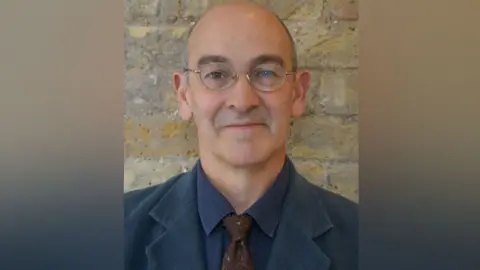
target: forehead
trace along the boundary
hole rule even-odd
[[[281,25],[273,15],[260,12],[236,11],[227,11],[207,15],[198,23],[190,38],[188,43],[189,57],[189,62],[193,64],[198,64],[198,61],[206,56],[213,55],[224,57],[235,66],[244,66],[260,56],[276,56],[281,58],[286,65],[291,65],[291,46],[287,34]]]

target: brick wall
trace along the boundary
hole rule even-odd
[[[358,105],[356,84],[358,63],[357,45],[358,37],[357,25],[358,9],[357,0],[256,0],[266,5],[283,19],[291,30],[298,46],[299,66],[310,69],[313,75],[307,114],[295,122],[288,145],[288,151],[297,167],[310,181],[340,194],[354,201],[358,201],[358,156],[357,123]],[[215,0],[125,0],[125,6],[125,113],[124,117],[125,127],[124,143],[125,163],[124,191],[131,190],[159,183],[180,172],[190,168],[197,158],[195,128],[180,120],[177,114],[171,77],[172,71],[182,67],[182,55],[188,28],[208,5],[225,1]]]

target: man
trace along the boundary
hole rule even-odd
[[[188,59],[185,70],[174,74],[173,79],[179,103],[179,114],[185,121],[194,120],[197,127],[200,159],[192,170],[176,176],[162,184],[125,194],[125,269],[133,270],[148,269],[189,269],[208,270],[257,269],[352,270],[357,268],[357,209],[354,203],[311,184],[297,173],[286,153],[286,143],[292,118],[300,117],[305,109],[310,77],[309,72],[297,70],[294,44],[288,31],[274,15],[256,4],[241,2],[219,5],[211,9],[197,22],[188,39]]]

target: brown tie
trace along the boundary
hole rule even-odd
[[[253,265],[247,245],[247,241],[248,233],[250,229],[252,221],[251,217],[246,215],[232,215],[224,218],[223,223],[230,235],[231,242],[225,254],[223,259],[222,270],[252,270],[254,269]]]

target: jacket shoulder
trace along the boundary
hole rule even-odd
[[[329,190],[309,182],[310,188],[317,196],[320,200],[324,208],[323,210],[326,211],[331,221],[335,227],[342,229],[347,229],[355,233],[358,229],[358,221],[359,217],[358,208],[358,203],[354,202],[339,194],[333,192]]]
[[[346,223],[354,225],[358,224],[358,203],[355,202],[341,195],[331,191],[325,188],[312,183],[299,173],[298,175],[302,183],[303,181],[303,188],[307,194],[314,195],[308,198],[321,200],[322,207],[321,211],[326,211],[333,224],[334,223]]]
[[[323,236],[315,241],[328,253],[335,265],[342,269],[358,269],[358,243],[359,221],[358,204],[342,196],[324,188],[309,183],[311,190],[318,195],[316,196],[322,204],[321,211],[327,215],[333,227]]]
[[[359,217],[358,208],[358,204],[352,201],[341,195],[335,193],[326,189],[318,187],[318,192],[327,212],[335,226],[350,227],[350,229],[356,231],[358,228],[358,221]]]
[[[130,191],[124,194],[124,218],[127,219],[131,217],[142,213],[144,214],[150,210],[172,187],[177,181],[184,173],[173,176],[162,183],[148,187],[140,189]]]

